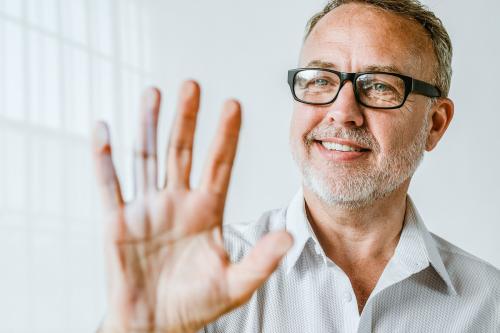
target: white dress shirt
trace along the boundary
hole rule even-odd
[[[206,326],[202,332],[235,332],[239,333],[268,332],[273,333],[304,332],[311,333],[336,332],[500,332],[500,271],[491,265],[471,255],[428,231],[409,196],[402,233],[394,254],[385,268],[375,288],[371,294],[361,314],[349,278],[337,265],[326,256],[315,236],[306,217],[303,194],[300,190],[287,208],[267,212],[256,222],[224,225],[224,240],[232,261],[240,261],[264,234],[272,230],[286,229],[294,236],[294,244],[278,268],[264,285],[256,291],[248,303],[232,311]]]

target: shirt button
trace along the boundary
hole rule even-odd
[[[350,292],[346,291],[347,292],[344,292],[343,298],[345,303],[348,303],[352,301],[352,294]]]

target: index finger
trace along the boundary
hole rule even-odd
[[[224,201],[228,190],[233,163],[236,155],[238,141],[241,125],[241,107],[239,102],[235,100],[228,100],[224,105],[216,136],[213,142],[204,171],[200,188],[205,191],[220,195]]]

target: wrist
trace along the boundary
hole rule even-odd
[[[121,325],[112,324],[106,321],[103,321],[100,326],[95,333],[195,333],[199,330],[181,329],[183,330],[175,329],[170,329],[162,328],[164,329],[156,328],[129,328],[121,327]]]

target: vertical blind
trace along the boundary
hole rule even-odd
[[[105,296],[101,237],[102,229],[89,143],[92,125],[98,119],[108,120],[112,127],[113,140],[117,148],[117,162],[125,166],[135,127],[140,92],[149,80],[147,13],[139,0],[0,0],[0,332],[51,332],[92,332],[105,310]]]

